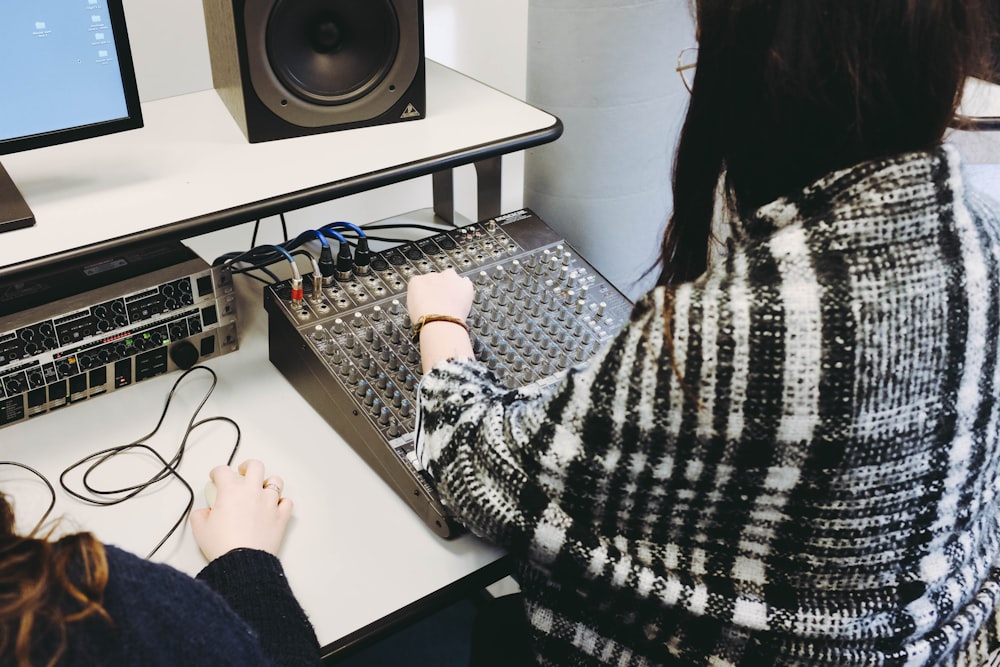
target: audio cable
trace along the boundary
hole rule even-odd
[[[46,509],[38,520],[33,528],[28,534],[29,537],[37,537],[42,528],[48,520],[56,504],[56,493],[54,488],[50,481],[41,473],[32,467],[22,463],[8,460],[9,461],[0,461],[0,466],[11,466],[20,468],[27,471],[44,483],[47,488],[50,499]]]
[[[195,494],[191,486],[178,470],[186,451],[189,438],[196,429],[206,424],[220,422],[230,424],[236,433],[226,464],[231,466],[242,440],[239,424],[229,417],[215,416],[198,419],[199,414],[216,387],[218,378],[214,371],[205,366],[192,366],[177,379],[167,395],[159,419],[149,433],[127,444],[105,448],[89,455],[68,466],[60,475],[59,482],[64,491],[72,497],[89,504],[100,506],[113,506],[124,502],[168,479],[175,479],[182,484],[188,495],[188,500],[180,516],[145,558],[150,559],[185,521],[194,505]],[[167,415],[171,402],[183,381],[195,372],[209,373],[211,384],[190,416],[177,450],[168,461],[147,442],[158,433]],[[90,480],[93,474],[116,457],[137,450],[152,457],[159,465],[159,469],[147,479],[115,488],[99,488]],[[73,489],[67,480],[68,476],[83,468],[80,480],[83,490]]]

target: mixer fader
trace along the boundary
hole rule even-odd
[[[438,534],[449,538],[459,532],[416,463],[413,452],[416,388],[422,374],[418,347],[411,339],[411,324],[405,306],[406,281],[414,275],[452,268],[473,280],[476,290],[469,321],[475,356],[511,388],[552,381],[558,372],[587,359],[619,329],[632,309],[629,301],[530,210],[519,211],[375,253],[363,274],[306,292],[303,299],[293,301],[288,281],[265,288],[265,306],[269,314],[270,359],[308,401]]]

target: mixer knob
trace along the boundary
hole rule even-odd
[[[407,374],[407,375],[404,381],[404,385],[407,390],[413,390],[416,385],[416,378],[411,374]]]
[[[365,397],[370,390],[370,389],[366,380],[362,379],[357,382],[355,390],[355,394],[360,397]]]
[[[521,264],[519,260],[515,259],[511,262],[510,271],[509,269],[510,274],[515,275],[520,274],[521,270]]]
[[[522,357],[518,356],[512,362],[512,368],[517,372],[522,372],[525,366],[525,361]]]
[[[484,286],[489,282],[488,275],[486,271],[480,271],[475,281],[477,285]]]
[[[371,320],[376,322],[381,321],[382,317],[382,310],[380,306],[374,306],[370,315]]]
[[[389,426],[387,432],[390,438],[395,438],[402,434],[398,423],[393,419]]]
[[[399,315],[402,311],[402,307],[401,302],[397,299],[393,299],[391,302],[389,312],[393,315]]]
[[[379,388],[384,390],[386,388],[388,381],[388,377],[386,373],[380,372],[377,377],[376,384]]]
[[[344,321],[340,318],[336,318],[332,326],[333,333],[342,334],[345,330],[345,326]]]
[[[348,334],[343,341],[343,347],[349,350],[355,349],[356,345],[356,338],[353,334]]]
[[[388,410],[384,406],[382,399],[375,397],[372,402],[371,407],[371,413],[374,415],[379,415],[382,410]]]
[[[585,299],[581,299],[583,298],[577,300],[576,306],[574,310],[577,314],[581,314],[585,311],[586,303]]]
[[[598,318],[602,317],[605,311],[607,306],[606,302],[602,301],[597,305],[596,315]]]
[[[403,399],[403,395],[401,391],[395,390],[392,395],[391,402],[394,407],[399,408],[402,404]]]
[[[326,353],[330,364],[340,364],[344,361],[344,357],[342,351],[338,348],[334,346],[327,347]]]
[[[376,399],[374,391],[370,387],[365,389],[363,397],[363,403],[367,406],[372,406]]]
[[[384,425],[389,425],[391,421],[391,414],[388,408],[382,407],[379,413],[378,422]]]
[[[351,324],[354,328],[358,329],[365,326],[364,318],[360,312],[355,312],[352,317]]]
[[[405,417],[409,417],[412,412],[412,405],[409,400],[404,399],[401,403],[399,410],[401,416]]]

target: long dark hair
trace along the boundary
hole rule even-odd
[[[705,271],[717,188],[722,178],[729,208],[742,215],[776,198],[796,192],[827,173],[878,157],[938,146],[954,114],[967,76],[985,76],[991,67],[990,44],[992,33],[988,0],[696,0],[696,13],[699,35],[698,61],[688,111],[676,151],[673,184],[674,208],[663,239],[658,284],[673,284],[693,279]]]
[[[102,606],[103,593],[108,579],[107,561],[103,545],[90,533],[76,533],[52,542],[50,534],[23,536],[16,534],[14,513],[6,498],[0,493],[0,664],[30,667],[38,655],[45,656],[47,666],[55,665],[66,649],[68,625],[94,616],[110,624],[111,620]]]

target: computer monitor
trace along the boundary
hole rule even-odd
[[[126,28],[122,0],[31,0],[5,3],[0,18],[0,121],[0,155],[35,149],[142,127],[140,104]],[[36,224],[31,210],[4,168],[0,164],[0,233]]]

